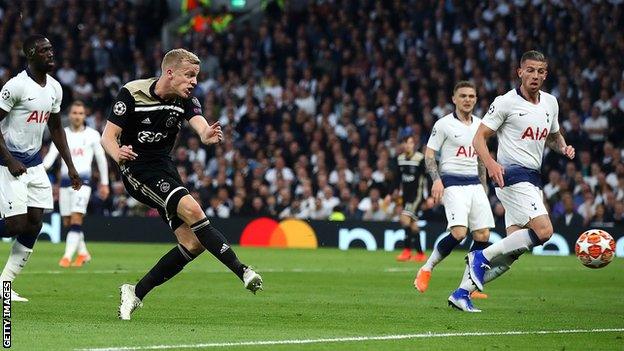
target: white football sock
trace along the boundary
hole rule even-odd
[[[81,255],[89,255],[84,238],[84,232],[80,232],[80,239],[78,247],[78,254]]]
[[[78,248],[79,245],[81,240],[81,235],[79,232],[73,231],[69,231],[66,238],[66,243],[65,252],[63,256],[65,258],[71,259]]]
[[[528,229],[521,229],[494,243],[482,251],[484,256],[484,257],[490,261],[502,255],[515,254],[518,256],[536,246],[530,234]]]
[[[485,272],[484,279],[484,283],[487,283],[496,279],[508,271],[516,260],[512,254],[508,255],[500,256],[491,262],[491,268]],[[468,271],[468,267],[467,265],[464,274],[464,276],[460,285],[460,288],[464,289],[470,292],[475,291],[477,288],[469,277]]]
[[[439,251],[436,245],[433,250],[430,256],[422,268],[428,271],[432,271],[435,266],[445,258]]]
[[[12,246],[11,250],[10,255],[0,277],[0,281],[13,281],[18,274],[20,273],[27,262],[33,251],[33,250],[23,245],[16,240],[15,240]]]

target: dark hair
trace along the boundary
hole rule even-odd
[[[545,55],[539,51],[535,50],[531,50],[524,53],[521,58],[520,63],[521,64],[528,60],[530,60],[542,62],[547,62]]]
[[[35,51],[35,44],[39,41],[48,39],[44,36],[39,34],[35,34],[28,36],[24,41],[22,50],[26,57],[29,58],[33,56]]]
[[[453,94],[455,94],[459,88],[471,88],[476,91],[477,90],[475,84],[469,81],[463,80],[465,81],[461,81],[457,82],[453,89]]]
[[[412,134],[408,134],[404,136],[403,136],[401,140],[402,143],[404,143],[408,141],[408,139],[413,138],[414,138],[416,137]]]

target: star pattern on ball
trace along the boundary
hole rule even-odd
[[[602,236],[601,237],[600,242],[597,244],[601,247],[602,251],[609,250],[611,249],[610,244],[610,240]]]
[[[585,240],[583,240],[578,242],[579,248],[579,252],[585,253],[589,253],[589,247],[592,245]]]

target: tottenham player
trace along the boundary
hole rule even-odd
[[[405,231],[405,249],[395,258],[399,261],[407,261],[411,260],[422,262],[426,260],[426,256],[421,247],[418,233],[419,232],[417,212],[423,199],[423,191],[425,179],[425,174],[424,155],[416,149],[414,137],[410,135],[405,137],[403,141],[403,148],[404,152],[397,157],[398,172],[402,193],[402,197],[404,209],[400,216],[400,222]],[[412,252],[412,248],[417,252],[413,256]]]
[[[505,209],[505,221],[507,237],[482,250],[472,251],[468,256],[471,278],[477,289],[482,290],[484,284],[508,270],[510,266],[520,255],[549,240],[553,233],[552,223],[543,202],[543,198],[540,169],[545,145],[573,160],[575,153],[574,148],[566,143],[559,130],[558,116],[559,110],[557,101],[555,97],[540,90],[547,75],[547,62],[545,56],[537,51],[528,51],[522,55],[518,75],[521,81],[521,86],[497,97],[491,105],[473,140],[473,146],[487,168],[489,175],[497,186],[496,193]],[[496,161],[491,156],[485,141],[496,133],[499,143]],[[462,289],[468,291],[475,288],[466,284]]]
[[[425,162],[428,173],[433,181],[431,194],[435,203],[443,202],[450,232],[447,236],[440,240],[427,261],[419,270],[413,285],[422,293],[427,290],[433,269],[440,262],[466,237],[469,227],[474,241],[471,250],[484,249],[488,244],[490,228],[495,225],[486,192],[487,184],[485,167],[478,159],[471,144],[481,120],[471,114],[477,101],[475,85],[467,81],[461,81],[454,86],[452,100],[456,107],[454,112],[438,120],[434,126],[425,153]],[[440,150],[440,167],[439,172],[434,155]],[[475,291],[472,297],[486,297]],[[467,266],[463,279],[469,279]],[[468,308],[462,305],[461,309]]]
[[[142,300],[150,290],[175,276],[186,265],[206,249],[237,275],[244,282],[244,287],[255,293],[262,288],[262,278],[249,267],[241,263],[225,238],[208,220],[203,210],[185,188],[169,155],[184,119],[198,134],[205,145],[218,143],[223,137],[219,123],[209,125],[202,115],[202,109],[197,98],[192,97],[191,93],[197,82],[200,61],[196,55],[183,49],[173,49],[165,55],[161,65],[162,73],[160,77],[129,82],[119,92],[102,137],[102,144],[107,153],[119,164],[126,189],[136,199],[158,210],[161,216],[170,226],[177,238],[178,244],[161,258],[156,264],[136,285],[125,284],[121,286],[121,303],[119,309],[119,318],[129,320],[133,311],[142,304]]]
[[[66,240],[65,253],[59,262],[60,266],[66,268],[71,266],[78,267],[91,260],[91,256],[87,250],[82,229],[83,219],[86,212],[92,190],[90,186],[92,162],[95,155],[100,177],[100,183],[98,189],[100,198],[106,199],[109,193],[108,180],[108,167],[104,151],[99,142],[100,134],[95,130],[86,126],[84,122],[86,116],[84,103],[80,101],[74,101],[69,109],[69,119],[70,125],[64,129],[73,160],[83,184],[80,190],[71,189],[67,165],[63,162],[61,169],[61,181],[59,195],[59,210],[62,217],[64,227],[69,228]],[[59,154],[57,147],[52,146],[42,162],[47,170],[53,165]],[[71,259],[76,251],[79,251],[76,259],[72,264]]]
[[[22,46],[28,65],[26,69],[8,81],[0,92],[0,128],[2,132],[0,138],[0,211],[4,217],[8,235],[16,237],[8,260],[0,277],[2,281],[13,281],[21,271],[31,255],[36,240],[42,226],[43,213],[44,209],[53,209],[52,187],[44,168],[39,153],[46,123],[49,127],[52,141],[60,151],[61,156],[68,166],[68,175],[73,189],[78,190],[81,186],[81,180],[73,164],[59,115],[62,96],[61,85],[47,73],[54,69],[54,54],[49,40],[42,35],[34,35],[27,38]],[[29,301],[16,294],[12,291],[12,301]]]

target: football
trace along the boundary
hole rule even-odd
[[[575,252],[580,261],[587,267],[595,269],[604,267],[612,261],[615,251],[615,242],[611,235],[603,230],[595,229],[591,229],[581,234],[577,240],[575,247]]]

